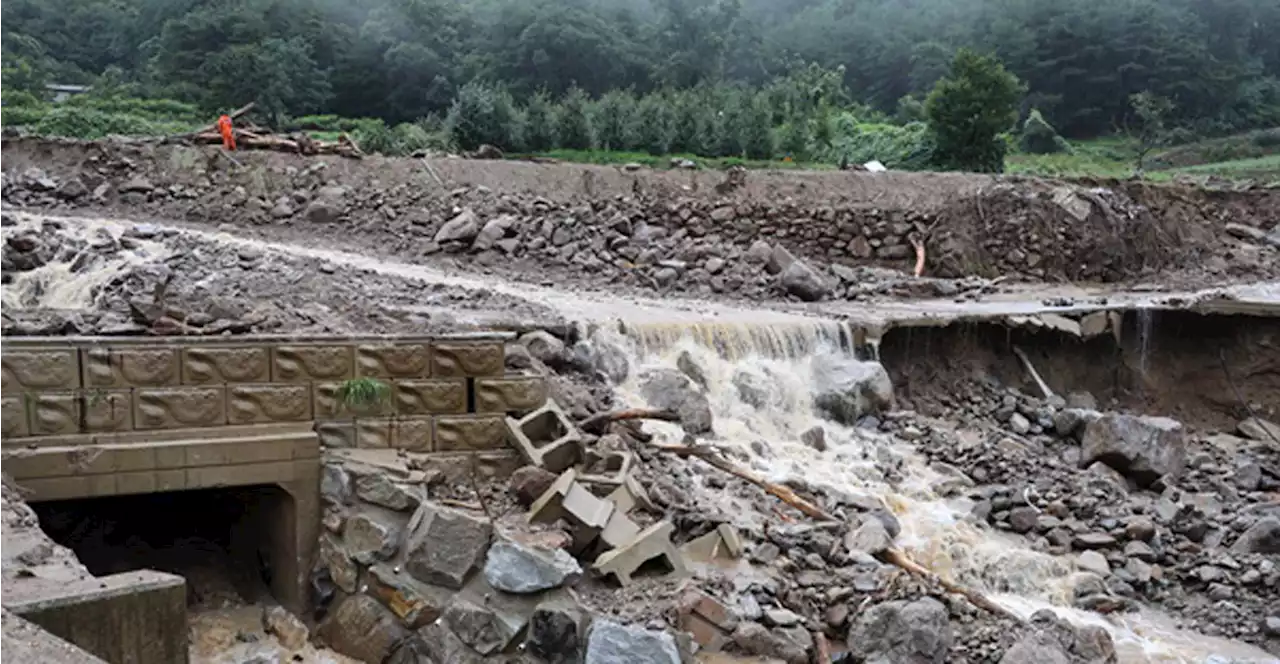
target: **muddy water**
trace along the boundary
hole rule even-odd
[[[904,442],[879,433],[852,429],[815,418],[809,387],[816,363],[828,352],[848,352],[837,344],[850,336],[833,323],[817,323],[810,326],[783,326],[767,331],[751,328],[690,328],[685,336],[675,335],[672,326],[631,326],[626,337],[596,332],[629,351],[636,371],[621,390],[628,403],[644,404],[635,376],[648,367],[676,368],[679,354],[688,353],[705,373],[719,445],[746,454],[755,470],[777,483],[796,476],[813,485],[878,497],[893,510],[903,526],[898,542],[914,558],[936,572],[984,592],[1017,615],[1027,617],[1041,608],[1051,608],[1076,622],[1100,625],[1113,634],[1121,662],[1128,664],[1181,663],[1223,661],[1275,662],[1275,658],[1249,645],[1178,630],[1170,618],[1148,608],[1135,614],[1102,616],[1069,607],[1074,570],[1069,560],[1033,551],[1019,539],[974,526],[965,517],[971,505],[962,500],[945,500],[932,490],[948,478],[934,471]],[[732,381],[736,372],[755,373],[777,389],[763,409],[742,401]],[[828,451],[820,452],[798,441],[800,433],[818,423],[827,430]],[[670,442],[679,442],[684,435],[678,426],[654,422],[650,427]],[[880,468],[895,465],[904,480],[890,484]]]
[[[1068,608],[1073,568],[1067,560],[1032,551],[1020,541],[968,523],[964,517],[969,505],[940,499],[932,488],[946,479],[925,465],[906,442],[876,433],[854,430],[823,421],[831,447],[822,453],[800,443],[798,434],[817,423],[808,389],[814,366],[826,352],[850,352],[853,341],[851,326],[834,318],[866,322],[908,317],[952,317],[957,315],[1031,313],[1046,309],[1040,298],[1052,293],[1043,289],[1021,299],[1006,297],[984,303],[920,302],[867,305],[778,306],[766,309],[687,300],[668,301],[567,291],[445,271],[330,250],[234,238],[226,234],[183,230],[210,240],[289,254],[405,278],[509,294],[546,304],[573,320],[625,323],[600,326],[596,332],[627,348],[634,367],[673,366],[680,352],[688,352],[706,371],[718,443],[747,453],[756,469],[778,482],[797,475],[814,484],[880,497],[894,511],[904,527],[898,542],[934,571],[984,591],[1013,612],[1025,616],[1048,606],[1076,621],[1102,625],[1114,635],[1122,663],[1237,661],[1275,661],[1267,654],[1249,646],[1177,630],[1170,619],[1151,610],[1123,616],[1101,616]],[[226,635],[249,631],[257,612],[199,616],[193,624],[194,655],[207,662],[239,661],[233,655],[250,646],[272,648],[271,642]],[[740,401],[731,381],[736,371],[756,373],[776,388],[774,399],[762,409]],[[1261,284],[1234,288],[1234,297],[1273,304],[1280,301],[1280,285]],[[76,297],[58,297],[57,302],[84,304],[87,282],[101,278],[94,272],[58,277],[81,282],[64,288]],[[120,221],[63,219],[65,223],[118,233],[129,225]],[[1141,293],[1109,294],[1112,304],[1157,305],[1157,296]],[[620,386],[625,399],[638,404],[644,402],[635,383]],[[887,483],[881,468],[896,464],[904,480]],[[655,423],[658,434],[678,441],[682,436],[675,427]],[[294,661],[339,662],[321,652]],[[1209,300],[1219,291],[1180,295],[1185,300]],[[1057,289],[1077,296],[1096,295],[1080,289]],[[11,306],[8,286],[4,305]]]

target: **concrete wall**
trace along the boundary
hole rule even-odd
[[[510,335],[480,334],[443,337],[383,337],[93,338],[7,338],[0,354],[3,436],[0,447],[5,472],[27,491],[27,500],[39,501],[236,486],[279,485],[287,495],[273,507],[271,526],[259,529],[272,534],[272,565],[280,574],[276,598],[297,613],[306,605],[307,571],[319,532],[319,447],[397,448],[420,453],[460,453],[507,449],[504,417],[543,405],[547,389],[541,378],[504,374],[504,344]],[[344,381],[363,377],[380,379],[388,388],[385,400],[351,410],[339,396]]]
[[[178,664],[187,662],[186,589],[183,577],[152,571],[141,571],[63,583],[23,584],[13,592],[7,586],[4,595],[5,608],[107,662],[135,664]]]

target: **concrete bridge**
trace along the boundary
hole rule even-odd
[[[439,337],[7,338],[0,357],[3,370],[0,456],[4,471],[21,487],[30,503],[251,486],[258,492],[248,529],[272,571],[272,592],[285,607],[302,614],[307,604],[307,579],[320,525],[320,447],[398,448],[426,454],[454,454],[507,448],[504,415],[534,409],[547,400],[542,378],[507,374],[504,369],[505,334],[482,333]],[[66,608],[77,605],[75,597],[57,601],[56,619],[20,607],[50,607],[26,589],[5,583],[4,606],[56,633],[69,631]],[[373,399],[345,399],[362,384]],[[185,640],[185,612],[180,633]]]

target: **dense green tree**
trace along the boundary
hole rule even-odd
[[[546,151],[554,148],[558,143],[558,130],[554,104],[546,91],[540,91],[531,96],[525,110],[524,148],[533,151]]]
[[[603,149],[610,150],[626,149],[634,146],[636,99],[629,91],[612,91],[602,96],[594,107],[593,123],[595,128],[597,144]]]
[[[592,147],[594,140],[589,109],[590,102],[586,94],[581,88],[572,87],[561,102],[558,111],[558,133],[560,145],[565,148],[576,150],[586,150]]]
[[[447,122],[453,142],[461,149],[472,150],[486,144],[505,150],[515,149],[521,141],[517,113],[510,95],[505,89],[495,85],[475,81],[462,86],[450,110]]]
[[[926,102],[926,115],[935,140],[934,157],[937,164],[945,168],[981,172],[1002,172],[1005,144],[998,135],[1011,129],[1017,118],[1018,103],[1023,91],[1016,77],[1007,71],[997,59],[963,49],[957,53],[948,75],[937,82]]]

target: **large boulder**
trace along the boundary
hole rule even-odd
[[[1050,610],[1042,610],[1033,614],[1029,622],[1030,631],[1005,652],[999,664],[1115,664],[1117,656],[1112,639],[1105,629],[1097,626],[1087,626],[1075,627],[1067,621],[1059,618]]]
[[[584,664],[680,664],[681,657],[674,638],[670,633],[646,630],[642,628],[625,626],[611,620],[599,619],[594,622],[589,630]]]
[[[656,408],[674,411],[679,414],[684,431],[692,435],[706,434],[712,432],[713,418],[709,401],[706,395],[699,391],[693,381],[680,371],[669,369],[648,370],[641,378],[641,394],[650,405]]]
[[[448,242],[468,242],[477,237],[481,229],[478,216],[472,209],[466,208],[461,212],[442,226],[433,238],[436,243],[441,244]]]
[[[583,572],[577,561],[563,549],[539,549],[503,538],[498,540],[490,547],[484,569],[485,578],[490,585],[501,591],[518,594],[536,593],[577,581]]]
[[[730,381],[735,388],[741,401],[758,409],[764,409],[780,405],[783,401],[783,396],[777,380],[765,369],[747,366],[736,368]]]
[[[519,339],[519,343],[524,346],[532,357],[554,369],[564,368],[570,357],[566,350],[565,344],[561,340],[545,330],[535,330],[522,335]]]
[[[1273,517],[1267,517],[1259,520],[1241,534],[1231,547],[1232,551],[1239,553],[1266,554],[1280,554],[1280,519]]]
[[[555,664],[577,661],[583,639],[584,626],[588,624],[588,617],[576,604],[567,600],[549,599],[538,604],[530,619],[525,644],[526,649],[533,654]]]
[[[1082,437],[1080,466],[1084,467],[1100,461],[1135,481],[1139,486],[1147,487],[1163,476],[1177,477],[1184,471],[1186,460],[1185,432],[1181,423],[1170,418],[1109,413],[1087,423]]]
[[[888,409],[893,404],[893,386],[886,370],[880,363],[872,361],[861,361],[848,356],[828,355],[814,360],[814,378],[813,387],[814,405],[822,415],[834,421],[847,425],[853,425],[861,417]]]
[[[825,279],[803,261],[795,259],[782,271],[780,282],[786,292],[808,302],[818,301],[830,294],[831,290],[830,286]]]
[[[436,584],[456,589],[462,588],[472,570],[479,566],[489,547],[492,530],[490,523],[457,510],[424,502],[412,519],[418,525],[409,536],[406,546],[405,570],[419,581]]]
[[[953,639],[946,606],[932,598],[926,597],[910,602],[900,600],[877,604],[861,614],[849,632],[847,642],[850,654],[862,661],[871,661],[887,664],[941,664],[946,661]]]
[[[393,613],[372,597],[361,593],[345,597],[336,608],[327,614],[317,631],[317,635],[323,643],[338,653],[364,662],[382,662],[390,655],[394,648],[410,634]]]

